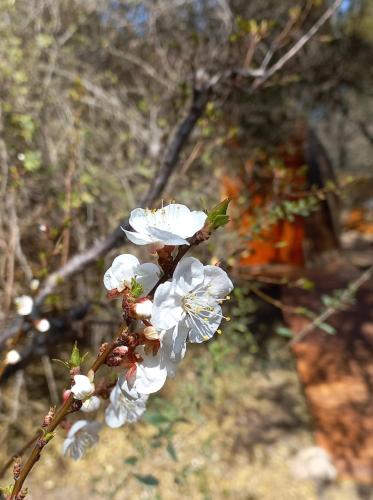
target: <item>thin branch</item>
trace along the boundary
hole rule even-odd
[[[371,279],[373,275],[373,265],[364,272],[354,281],[348,285],[348,286],[341,296],[339,302],[341,305],[341,307],[331,306],[326,309],[317,317],[310,323],[303,328],[289,343],[290,347],[304,339],[308,334],[321,325],[337,312],[352,298],[360,287],[364,285],[367,281]]]
[[[278,71],[301,50],[320,29],[332,16],[340,6],[343,0],[335,0],[333,4],[331,5],[311,28],[308,32],[303,35],[287,52],[261,76],[258,77],[254,82],[252,88],[254,90],[256,89],[271,77]]]
[[[182,150],[185,146],[191,133],[195,126],[198,120],[203,114],[209,98],[209,89],[205,89],[199,90],[195,89],[191,106],[187,115],[177,128],[170,142],[161,165],[152,182],[146,195],[140,203],[140,206],[151,206],[160,197],[177,165]],[[106,254],[111,250],[123,244],[125,236],[121,228],[129,228],[128,218],[126,218],[117,227],[105,240],[98,242],[88,249],[81,253],[74,256],[63,266],[48,277],[39,292],[35,300],[36,307],[40,307],[47,296],[53,292],[57,285],[64,281],[71,276],[82,271],[88,266],[97,261],[98,258]],[[0,343],[2,339],[0,336]]]

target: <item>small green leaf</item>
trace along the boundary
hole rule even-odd
[[[143,475],[141,474],[134,474],[134,477],[140,482],[146,485],[151,486],[156,486],[159,484],[159,480],[154,476],[150,474]]]
[[[145,413],[143,420],[145,420],[153,425],[158,426],[165,423],[169,423],[169,419],[164,415],[160,413],[152,413],[148,412],[150,413]]]
[[[132,294],[134,298],[136,298],[140,297],[143,293],[143,286],[137,281],[135,277],[134,276],[131,280],[131,294]]]
[[[327,323],[321,322],[322,323],[317,323],[316,327],[317,326],[318,327],[328,334],[333,335],[336,333],[336,329],[334,327]]]
[[[213,229],[216,229],[223,226],[227,224],[229,220],[229,216],[227,214],[227,210],[230,202],[230,198],[227,198],[218,204],[208,212],[207,220],[210,225]]]
[[[80,352],[77,346],[77,342],[75,342],[75,343],[72,350],[69,362],[71,368],[75,367],[79,367],[81,363],[81,359]]]
[[[124,463],[131,465],[135,465],[138,461],[138,457],[137,457],[133,455],[128,457],[124,460]]]
[[[281,336],[289,338],[291,338],[293,337],[293,333],[289,328],[282,326],[280,326],[276,328],[276,333]]]
[[[54,362],[57,362],[62,364],[69,369],[70,369],[70,367],[69,363],[60,359],[56,358],[52,358],[53,363]]]
[[[167,451],[171,457],[175,462],[179,460],[178,459],[177,455],[176,450],[172,442],[170,441],[169,440],[167,447]]]
[[[55,432],[48,432],[50,433],[46,433],[43,437],[44,440],[48,443],[50,440],[54,438],[55,434]]]

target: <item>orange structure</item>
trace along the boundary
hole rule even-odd
[[[222,177],[224,195],[232,198],[231,212],[232,226],[242,239],[242,248],[239,255],[239,264],[243,266],[263,265],[273,263],[290,264],[301,267],[304,263],[304,249],[305,227],[303,217],[295,216],[290,220],[277,217],[272,211],[276,205],[299,198],[299,193],[305,191],[306,186],[305,163],[302,145],[294,141],[289,144],[280,146],[276,155],[271,157],[263,152],[258,152],[252,160],[246,161],[238,175],[234,177],[226,174]]]

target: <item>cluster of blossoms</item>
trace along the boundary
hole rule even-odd
[[[227,218],[225,214],[227,202],[210,214],[199,211],[190,211],[185,205],[171,204],[158,210],[146,210],[139,208],[132,211],[129,222],[134,231],[125,230],[128,239],[138,245],[147,245],[151,253],[157,256],[158,263],[142,263],[132,254],[124,254],[116,257],[103,279],[109,298],[121,300],[122,311],[125,324],[106,360],[106,364],[119,373],[115,384],[95,387],[93,373],[86,376],[72,370],[73,384],[70,391],[82,412],[96,411],[100,404],[100,396],[110,400],[105,412],[105,421],[108,426],[114,428],[137,421],[145,411],[148,397],[162,388],[168,376],[174,377],[178,363],[184,358],[188,343],[200,343],[210,339],[217,332],[223,317],[221,305],[234,286],[224,270],[216,266],[204,265],[196,258],[185,256],[190,247],[208,239],[213,229],[225,224]],[[62,451],[75,459],[81,458],[85,448],[92,446],[97,440],[101,425],[95,422],[80,419],[70,429]]]

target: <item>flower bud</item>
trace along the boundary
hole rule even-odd
[[[124,358],[128,352],[128,350],[129,350],[127,346],[117,346],[108,356],[106,362],[107,365],[111,367],[120,366],[122,363]]]
[[[13,469],[13,476],[15,481],[17,481],[19,478],[21,471],[21,461],[20,457],[16,457],[14,462]]]
[[[71,394],[71,390],[64,390],[63,393],[62,398],[64,402],[69,398]]]
[[[157,330],[154,326],[149,326],[144,329],[143,333],[146,339],[151,340],[159,340],[160,336]]]
[[[48,427],[51,423],[54,417],[55,413],[55,407],[51,407],[49,410],[48,414],[44,417],[42,425],[42,427]]]
[[[147,299],[146,300],[138,302],[135,304],[133,309],[135,318],[141,320],[149,319],[151,317],[152,311],[152,304],[151,300]]]

